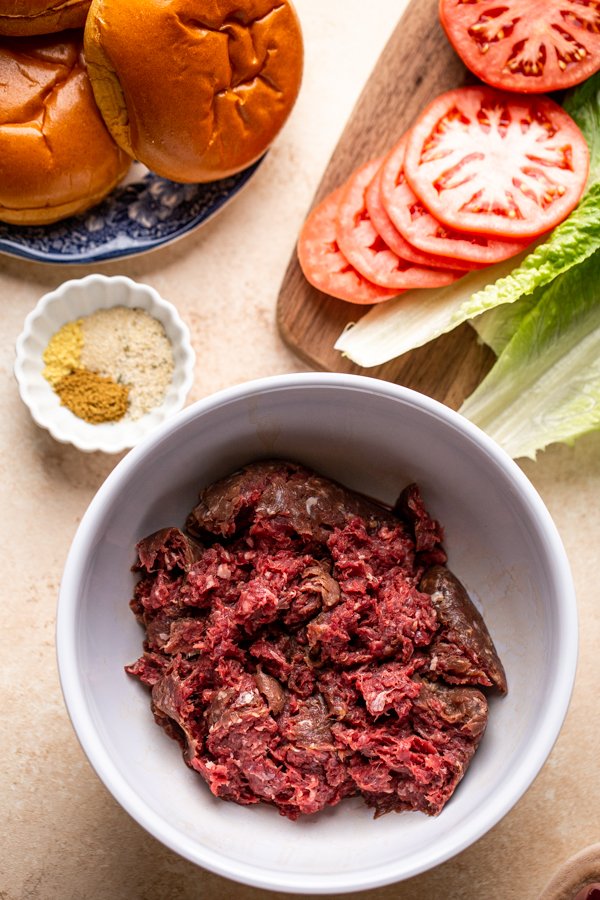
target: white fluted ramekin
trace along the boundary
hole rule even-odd
[[[28,407],[35,422],[60,442],[69,443],[85,452],[100,451],[108,453],[119,453],[134,446],[171,415],[182,408],[193,382],[195,355],[191,345],[189,331],[173,304],[165,300],[149,285],[138,283],[124,276],[108,276],[93,274],[77,280],[69,280],[42,297],[26,319],[23,330],[16,343],[16,357],[14,370],[22,400]],[[141,308],[162,323],[173,349],[174,373],[163,402],[138,419],[92,424],[78,417],[63,404],[44,375],[43,354],[51,337],[66,323],[112,306]]]

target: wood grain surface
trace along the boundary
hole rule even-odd
[[[391,149],[427,103],[442,92],[470,80],[468,73],[445,37],[438,18],[438,0],[411,0],[382,53],[346,125],[313,199],[312,208],[329,192],[344,182],[358,165]],[[356,365],[332,347],[348,322],[357,321],[369,308],[334,299],[312,287],[303,276],[294,251],[282,283],[277,304],[277,323],[282,338],[298,356],[318,369],[369,375],[408,386],[456,408],[477,385],[489,369],[493,360],[492,351],[478,343],[474,331],[466,324],[430,343],[382,365],[366,369]]]

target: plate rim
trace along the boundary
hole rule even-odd
[[[244,169],[227,177],[237,179],[233,185],[219,197],[210,211],[202,210],[171,234],[145,239],[124,248],[103,249],[103,245],[90,252],[76,254],[37,250],[20,243],[11,241],[10,237],[0,236],[0,254],[12,258],[41,264],[62,265],[87,265],[113,261],[143,255],[180,240],[207,223],[225,207],[252,179],[268,154],[264,154]],[[147,171],[142,179],[134,179],[132,183],[138,183],[150,176],[169,183],[169,179],[163,179],[155,173]],[[205,184],[214,184],[228,179],[217,179],[213,182],[197,183],[199,187]],[[65,219],[53,224],[59,225],[69,220]],[[85,214],[94,210],[93,206]]]

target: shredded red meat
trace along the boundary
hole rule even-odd
[[[417,485],[406,487],[392,511],[293,462],[269,461],[252,464],[205,489],[187,520],[185,532],[176,527],[165,528],[139,542],[135,569],[140,575],[130,606],[145,630],[144,654],[125,670],[150,688],[154,718],[182,747],[185,762],[202,776],[215,796],[243,804],[270,803],[292,820],[358,794],[379,814],[410,809],[437,816],[463,776],[486,728],[488,709],[484,688],[507,689],[504,672],[484,622],[461,584],[446,567],[442,528],[426,511]]]

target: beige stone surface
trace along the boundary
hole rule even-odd
[[[258,900],[265,892],[232,883],[193,866],[152,839],[117,805],[94,774],[79,747],[66,714],[58,682],[54,645],[55,608],[63,564],[74,532],[90,500],[119,457],[84,454],[58,443],[35,426],[18,396],[12,373],[15,342],[26,316],[41,295],[69,277],[79,277],[95,269],[39,265],[2,257],[0,261],[0,300],[2,311],[0,457],[3,558],[2,595],[0,822],[0,900],[226,900]],[[384,0],[366,5],[358,0],[297,0],[306,40],[306,74],[297,107],[261,169],[246,190],[207,226],[170,247],[137,258],[95,267],[98,272],[125,274],[151,284],[175,303],[190,326],[197,355],[196,378],[190,402],[221,388],[254,377],[306,369],[283,345],[275,325],[276,296],[304,214],[352,106],[405,4]],[[351,895],[360,900],[422,900],[430,897],[534,900],[563,859],[598,840],[600,781],[600,733],[598,648],[600,641],[598,583],[600,516],[600,436],[598,432],[569,447],[556,445],[523,468],[546,501],[565,543],[577,586],[581,642],[578,673],[571,706],[559,740],[537,780],[512,811],[483,838],[454,859],[429,872],[399,885]]]

